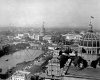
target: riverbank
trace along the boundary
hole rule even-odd
[[[3,70],[2,73],[5,73],[6,70],[16,66],[16,64],[21,63],[25,61],[25,62],[34,60],[34,59],[43,53],[43,52],[44,51],[40,50],[27,49],[19,51],[18,51],[14,53],[11,55],[6,55],[0,58],[0,68]]]

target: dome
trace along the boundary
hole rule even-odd
[[[99,53],[100,55],[100,39],[98,35],[93,31],[93,27],[91,23],[91,22],[90,20],[89,28],[87,32],[82,38],[80,41],[79,46],[79,52],[82,57],[89,62],[93,61],[94,59],[95,61],[98,56]]]
[[[87,32],[82,38],[80,42],[80,46],[93,47],[100,47],[100,43],[99,38],[95,33],[91,32]]]
[[[85,40],[99,40],[98,36],[94,33],[89,33],[89,32],[85,34],[82,39]]]

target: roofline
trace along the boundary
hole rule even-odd
[[[86,79],[99,80],[100,80],[100,78],[96,78],[95,76],[95,78],[91,76],[92,77],[88,76],[76,75],[66,75],[63,77],[70,77],[77,78]]]
[[[79,44],[79,47],[91,48],[100,48],[100,47],[93,47],[81,46]]]

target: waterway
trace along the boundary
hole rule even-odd
[[[16,64],[21,63],[25,61],[27,62],[28,61],[34,60],[34,59],[43,53],[43,52],[44,51],[40,50],[26,49],[24,50],[18,51],[14,53],[11,55],[6,55],[0,58],[0,68],[1,68],[5,71],[1,71],[5,73],[6,70],[16,66]]]

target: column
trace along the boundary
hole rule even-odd
[[[85,54],[88,54],[88,50],[87,48],[87,53]]]
[[[92,48],[93,46],[93,39],[92,41]]]
[[[96,52],[97,55],[97,48],[95,48]]]
[[[93,47],[91,50],[91,55],[93,52]]]
[[[81,46],[84,46],[84,41],[82,41],[83,45]]]

